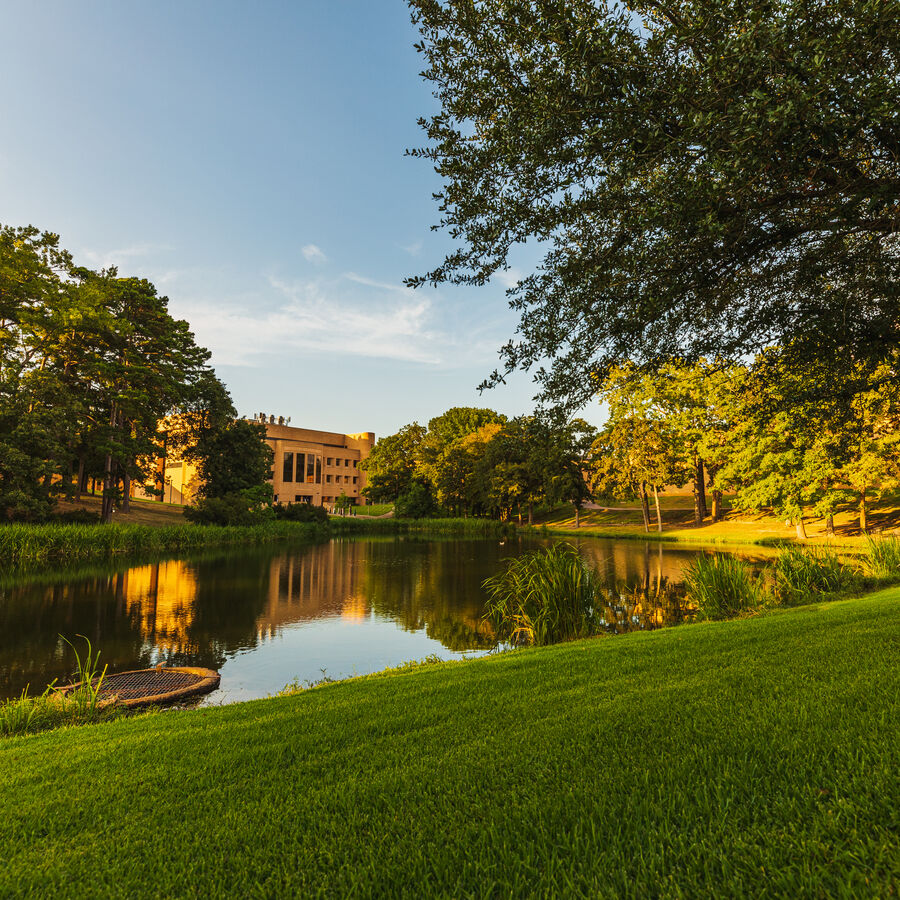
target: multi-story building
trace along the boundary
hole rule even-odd
[[[251,419],[266,425],[265,440],[273,450],[274,456],[271,480],[276,504],[303,502],[330,507],[343,495],[353,504],[365,503],[360,493],[366,484],[366,475],[359,465],[369,454],[375,442],[375,435],[371,432],[348,434],[321,431],[291,426],[284,418],[259,413]],[[174,459],[160,459],[158,469],[165,482],[163,501],[184,504],[190,503],[196,491],[197,472],[194,466],[186,461]],[[149,493],[137,489],[135,494],[150,497]]]
[[[334,433],[290,426],[283,418],[258,414],[253,420],[266,423],[266,440],[274,452],[272,484],[276,503],[302,502],[330,506],[343,494],[354,504],[360,503],[361,491],[366,485],[365,472],[358,465],[368,456],[375,442],[375,435],[371,432],[351,434]]]

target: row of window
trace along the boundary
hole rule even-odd
[[[357,461],[355,460],[336,458],[326,458],[326,466],[334,466],[339,467],[342,465],[347,468],[352,464],[352,468],[357,468]]]
[[[282,482],[287,483],[293,482],[311,484],[322,484],[322,459],[312,454],[284,452],[282,466]],[[342,483],[342,478],[344,484],[357,484],[359,477],[347,475],[338,475],[326,474],[325,483]]]

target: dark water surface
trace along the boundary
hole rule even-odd
[[[200,665],[221,671],[222,685],[206,702],[231,702],[270,695],[290,682],[368,673],[433,654],[447,659],[489,652],[497,641],[482,620],[483,580],[501,569],[502,560],[547,542],[534,539],[426,540],[395,537],[384,539],[337,539],[325,544],[221,552],[127,568],[48,572],[25,579],[0,581],[0,697],[16,696],[27,685],[37,694],[54,678],[67,682],[75,666],[72,652],[61,636],[87,635],[111,672],[163,663]],[[636,601],[635,590],[654,596],[667,586],[680,584],[682,569],[699,551],[668,545],[587,538],[577,541],[583,555],[606,574],[612,599],[606,615],[610,631],[624,631],[676,622],[680,613]]]

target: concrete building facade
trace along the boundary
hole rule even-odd
[[[361,493],[366,484],[366,474],[358,465],[370,454],[375,442],[375,434],[371,432],[348,434],[328,432],[291,426],[285,419],[258,413],[252,420],[266,425],[266,441],[273,451],[274,456],[271,475],[275,502],[281,504],[303,502],[331,508],[342,494],[355,506],[366,502]],[[165,486],[162,501],[184,505],[191,503],[196,495],[197,473],[194,465],[181,459],[160,458],[157,464],[159,475]],[[150,499],[161,499],[148,489],[135,485],[134,496]]]
[[[254,419],[266,423],[266,440],[274,454],[272,481],[276,503],[286,504],[300,502],[329,507],[343,494],[355,505],[365,502],[360,494],[366,483],[365,472],[358,466],[370,453],[375,442],[375,434],[371,432],[348,434],[327,432],[291,426],[282,420],[274,421],[274,417],[265,418],[262,414]]]

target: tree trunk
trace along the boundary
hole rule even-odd
[[[807,533],[806,533],[804,520],[802,512],[797,519],[796,524],[796,532],[798,540],[807,540]]]
[[[575,505],[575,527],[580,529],[580,506]]]
[[[101,523],[108,523],[111,519],[113,504],[113,482],[112,478],[113,466],[112,454],[108,452],[105,457],[102,500],[101,511]],[[117,422],[117,411],[116,404],[113,402],[110,417],[110,425],[111,429],[115,427]]]
[[[720,521],[722,517],[722,492],[717,489],[713,489],[711,517],[714,522]]]
[[[699,457],[695,457],[695,461],[692,493],[694,501],[694,518],[696,527],[700,527],[703,522],[703,513],[699,483],[697,476],[698,461]]]
[[[708,516],[705,489],[705,471],[703,459],[698,455],[695,458],[694,490],[695,492],[695,514],[696,524],[701,525],[703,520]]]
[[[834,535],[834,518],[832,513],[829,513],[826,517],[826,534],[831,537],[835,536]]]
[[[105,458],[102,496],[101,515],[101,523],[106,523],[110,522],[113,508],[113,484],[112,473],[113,463],[111,454],[107,453]]]
[[[79,454],[76,491],[75,496],[76,501],[81,501],[83,491],[85,487],[84,456]]]
[[[533,503],[530,502],[528,506],[528,525],[531,526],[534,524],[533,515]]]
[[[122,511],[126,513],[130,512],[131,476],[126,472],[123,476],[123,496]]]
[[[655,503],[657,523],[657,531],[661,533],[663,530],[659,498],[658,487],[654,483],[653,488]]]
[[[650,521],[648,496],[646,486],[646,482],[641,482],[639,494],[641,503],[641,508],[645,533],[649,533],[649,525]]]
[[[868,534],[867,507],[866,502],[867,488],[863,488],[860,494],[859,519],[859,527],[862,534]]]

